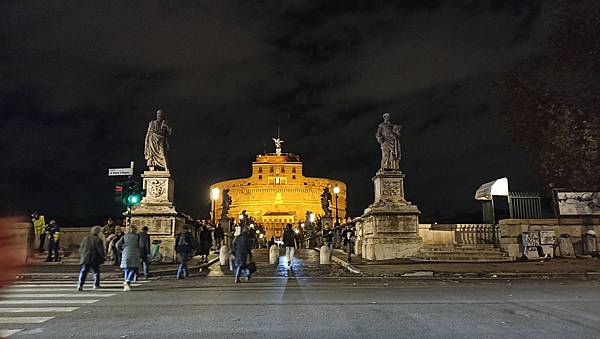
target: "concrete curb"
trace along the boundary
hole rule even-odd
[[[446,272],[426,271],[422,270],[418,271],[406,272],[401,274],[390,272],[390,275],[384,274],[370,274],[358,269],[342,259],[332,255],[331,260],[345,268],[352,273],[366,277],[370,277],[374,278],[379,277],[394,278],[417,279],[499,279],[522,278],[540,278],[544,279],[557,278],[589,277],[600,278],[600,271],[578,272],[568,272],[564,273],[558,272],[483,272],[480,273],[476,272]],[[314,248],[315,251],[319,252],[319,248]]]
[[[331,257],[331,261],[332,261],[343,267],[353,274],[362,275],[361,271],[357,269],[347,262],[343,260],[338,258],[332,254]],[[314,250],[320,253],[320,249],[318,248],[314,248]]]

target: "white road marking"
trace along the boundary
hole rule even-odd
[[[77,283],[77,282],[76,278],[75,280],[52,280],[48,281],[38,280],[33,280],[21,281],[13,282],[13,285],[26,284],[41,284],[39,285],[48,284],[70,284]],[[122,284],[124,280],[101,280],[102,283],[107,283]],[[139,280],[134,283],[147,283],[150,281],[148,280]],[[86,284],[91,284],[93,283],[93,279],[88,278],[86,282]]]
[[[52,288],[67,288],[69,287],[76,288],[77,284],[75,283],[71,283],[67,284],[45,284],[43,285],[35,284],[13,285],[13,287],[40,288],[39,290],[43,292],[43,288],[47,287]],[[101,289],[104,288],[119,287],[123,288],[123,282],[119,283],[113,283],[109,284],[103,283],[101,285]],[[92,288],[94,284],[86,284],[83,288]],[[141,286],[141,284],[135,283],[129,284],[134,287]]]
[[[22,294],[16,293],[18,294],[0,294],[0,298],[52,298],[83,297],[95,298],[102,297],[111,297],[115,295],[115,293],[86,293],[76,294],[78,293],[70,294]]]
[[[13,305],[26,304],[30,305],[35,304],[90,304],[100,301],[98,300],[87,300],[89,299],[81,300],[70,300],[58,299],[54,300],[46,299],[39,300],[33,299],[29,299],[27,300],[0,300],[0,305]]]
[[[54,318],[55,317],[0,317],[0,324],[36,324],[43,323],[50,320]]]
[[[12,335],[20,332],[24,330],[22,329],[0,329],[0,338],[3,338],[8,337]]]
[[[12,293],[22,293],[45,292],[75,292],[77,287],[73,286],[69,288],[46,288],[42,289],[36,288],[17,288],[13,287],[4,289],[3,292]],[[94,290],[90,287],[88,288],[84,287],[84,291],[93,291],[94,293],[98,292],[113,292],[117,289],[122,289],[124,286],[116,286],[114,287],[103,287],[99,289]]]
[[[81,307],[28,307],[22,308],[24,307],[0,307],[0,313],[46,313],[46,312],[50,313],[59,312],[71,312],[76,310]]]

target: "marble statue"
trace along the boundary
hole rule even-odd
[[[168,165],[167,154],[169,147],[168,138],[172,133],[172,128],[166,119],[163,110],[157,110],[155,120],[150,121],[145,140],[145,151],[144,153],[147,165],[151,171],[160,169],[165,171],[168,170]]]
[[[230,211],[230,206],[232,203],[232,199],[230,195],[229,194],[230,189],[224,189],[222,193],[222,209],[221,220],[222,220],[228,219],[229,209]]]
[[[281,155],[282,153],[282,143],[285,141],[281,140],[278,136],[278,138],[273,138],[271,139],[275,142],[276,148],[276,155]]]
[[[324,187],[322,195],[321,193],[321,205],[323,210],[326,217],[331,217],[332,213],[331,209],[329,208],[332,197],[328,187]]]
[[[390,113],[384,113],[383,115],[384,121],[379,126],[376,135],[376,139],[380,144],[382,152],[381,166],[380,171],[390,170],[397,171],[400,169],[399,163],[401,158],[400,133],[402,126],[392,124],[390,121]]]

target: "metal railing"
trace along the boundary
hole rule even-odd
[[[510,192],[508,197],[510,218],[513,219],[542,219],[542,214],[541,199],[539,193],[527,192]]]

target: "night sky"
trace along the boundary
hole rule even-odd
[[[114,178],[107,178],[108,167],[125,167],[135,159],[138,172],[142,172],[144,138],[148,122],[161,107],[174,127],[170,167],[176,181],[175,199],[178,210],[199,218],[209,215],[208,186],[215,181],[250,176],[250,164],[258,153],[275,151],[271,138],[276,136],[279,120],[285,151],[301,155],[307,176],[331,177],[348,183],[349,214],[358,216],[373,199],[372,178],[379,166],[380,150],[374,135],[384,111],[392,112],[392,122],[403,125],[403,161],[407,199],[417,204],[425,216],[477,213],[480,205],[472,199],[479,184],[507,175],[513,191],[543,190],[527,155],[510,141],[496,117],[501,111],[494,85],[499,75],[537,53],[551,25],[555,1],[345,1],[336,6],[333,1],[65,1],[4,1],[0,3],[0,99],[1,209],[3,214],[29,213],[36,209],[66,225],[90,225],[120,211],[113,201]]]

